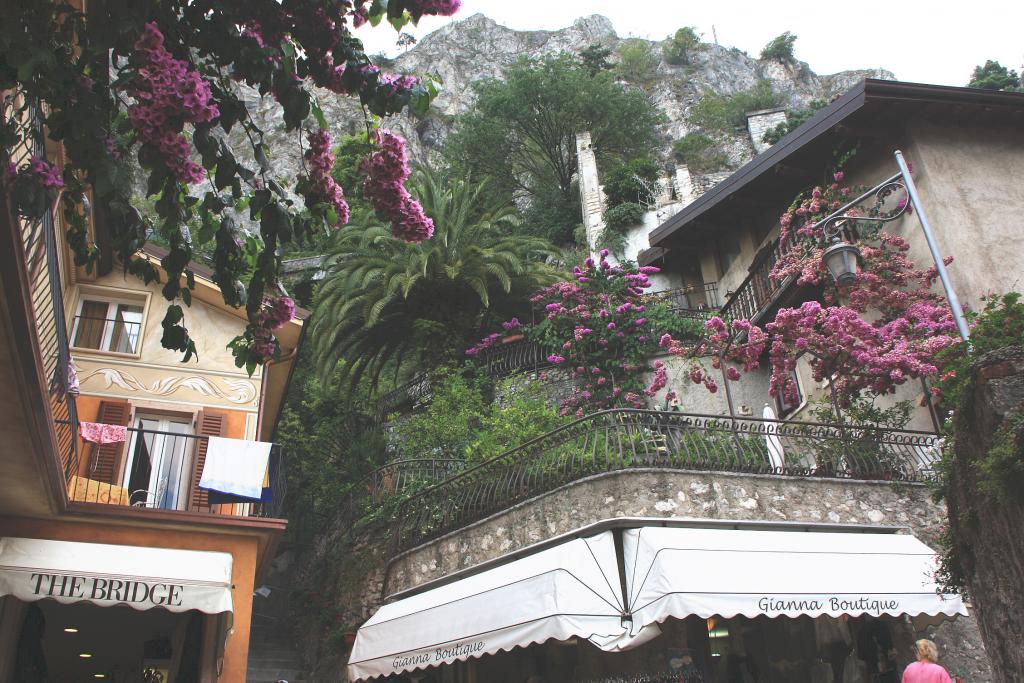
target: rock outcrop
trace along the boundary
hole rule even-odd
[[[544,57],[564,52],[577,53],[591,44],[611,48],[613,60],[624,39],[619,37],[608,19],[597,14],[577,19],[571,26],[555,31],[519,31],[504,27],[482,14],[475,14],[426,35],[419,43],[393,60],[390,70],[408,73],[439,73],[443,88],[425,118],[404,114],[387,119],[384,124],[407,138],[412,159],[427,160],[440,149],[457,116],[472,107],[475,83],[488,78],[501,78],[503,71],[521,57]],[[688,118],[690,110],[708,91],[727,96],[751,88],[761,79],[769,81],[786,109],[799,109],[816,99],[831,99],[865,77],[892,79],[894,74],[883,69],[856,70],[823,76],[816,75],[806,63],[785,64],[758,60],[735,48],[705,43],[693,54],[690,65],[672,66],[662,58],[663,42],[649,41],[658,63],[646,82],[629,85],[643,89],[667,118],[662,128],[660,156],[668,160],[672,142],[695,128]],[[296,136],[284,134],[275,102],[267,98],[262,102],[255,94],[247,99],[257,120],[269,134],[274,166],[285,178],[299,170],[300,152]],[[358,133],[363,127],[363,113],[352,98],[339,97],[327,91],[318,91],[318,98],[334,135]],[[730,166],[736,168],[755,154],[746,132],[738,131],[719,140],[728,155]]]

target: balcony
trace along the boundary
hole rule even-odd
[[[681,317],[701,320],[705,320],[716,313],[719,307],[718,291],[717,282],[713,282],[650,293],[651,300],[665,303],[671,312]]]
[[[285,490],[282,450],[277,444],[271,448],[268,482],[272,498],[266,502],[220,502],[219,496],[198,487],[208,445],[208,437],[169,430],[127,428],[126,441],[100,445],[86,441],[79,449],[81,460],[76,460],[65,469],[68,498],[70,502],[120,506],[130,515],[135,510],[183,511],[241,517],[277,518],[281,516]]]
[[[791,279],[780,283],[770,277],[771,271],[780,258],[793,247],[790,239],[783,243],[777,240],[756,255],[746,278],[733,292],[729,293],[727,299],[720,312],[721,317],[726,320],[734,320],[745,319],[757,324],[782,298],[791,284]]]
[[[854,480],[916,482],[932,480],[940,449],[938,438],[931,433],[838,424],[824,424],[622,409],[599,412],[576,421],[407,496],[397,508],[393,522],[392,555],[397,554],[569,484],[604,473],[629,470],[704,471],[805,478],[809,477]]]

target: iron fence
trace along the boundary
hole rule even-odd
[[[379,420],[384,420],[392,413],[410,409],[427,400],[431,395],[431,386],[429,374],[424,372],[416,375],[411,380],[391,391],[384,394],[377,399],[377,415]]]
[[[712,282],[655,292],[648,295],[652,300],[665,303],[671,312],[683,317],[698,319],[706,319],[715,313],[719,307],[717,282]]]
[[[247,500],[198,488],[208,447],[208,437],[185,432],[192,425],[182,422],[182,431],[128,427],[123,441],[102,444],[82,439],[82,465],[66,475],[69,501],[122,506],[126,508],[189,511],[232,516],[269,518],[281,516],[286,495],[283,450],[276,443],[271,449],[264,490],[269,492],[259,501]]]
[[[864,426],[794,422],[655,411],[618,409],[599,412],[571,423],[405,498],[397,508],[392,549],[395,554],[576,480],[598,473],[635,468],[653,468],[669,470],[701,470],[801,477],[833,477],[870,480],[915,481],[930,479],[941,447],[935,434]]]
[[[553,366],[547,359],[551,352],[535,342],[525,339],[506,343],[501,343],[486,349],[480,353],[477,360],[492,379],[498,379],[525,371],[534,371]]]

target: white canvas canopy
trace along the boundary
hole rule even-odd
[[[636,528],[576,532],[579,536],[383,606],[359,629],[348,666],[349,680],[369,679],[463,660],[552,639],[584,638],[608,652],[633,648],[659,635],[658,624],[669,617],[754,616],[924,615],[943,618],[967,613],[958,595],[937,595],[934,582],[935,554],[913,536],[878,532],[810,531],[807,525],[779,531],[780,525],[739,529],[719,527],[712,521],[633,519],[613,522]],[[622,558],[616,556],[614,533],[622,535]]]
[[[22,601],[49,599],[66,604],[85,601],[103,606],[126,605],[139,610],[160,608],[175,612],[195,610],[210,614],[232,613],[231,577],[233,557],[228,553],[22,538],[0,537],[0,596],[10,595]]]
[[[658,623],[669,617],[707,616],[811,616],[870,615],[953,616],[967,614],[960,596],[937,594],[934,578],[936,555],[914,536],[891,533],[851,533],[721,529],[644,527],[625,530],[623,540],[629,607],[636,625]]]
[[[439,665],[554,639],[585,638],[606,650],[621,649],[639,641],[628,636],[628,627],[623,625],[622,595],[612,532],[606,531],[588,538],[577,538],[517,560],[381,607],[359,630],[348,666],[350,680],[365,679]],[[641,640],[657,635],[657,629],[636,634]]]

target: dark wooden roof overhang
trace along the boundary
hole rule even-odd
[[[783,210],[790,199],[811,185],[827,181],[826,174],[834,167],[834,151],[859,145],[862,150],[880,145],[892,145],[898,141],[908,121],[913,118],[928,123],[961,126],[1024,126],[1024,94],[870,79],[866,79],[828,105],[803,124],[655,229],[649,239],[652,249],[669,249],[696,245],[755,213],[773,208]],[[664,252],[658,252],[658,258],[664,258]]]

